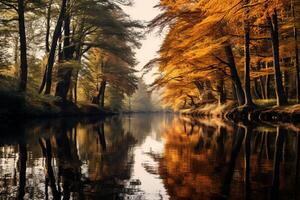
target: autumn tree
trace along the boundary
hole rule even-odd
[[[153,86],[161,88],[168,88],[178,82],[176,90],[173,94],[174,100],[178,98],[178,92],[190,87],[190,91],[183,95],[182,102],[186,103],[189,98],[194,105],[196,100],[204,102],[198,96],[191,98],[190,94],[196,87],[200,93],[213,93],[217,90],[221,101],[222,93],[229,91],[237,101],[240,106],[245,105],[250,106],[254,105],[252,93],[265,99],[270,97],[271,80],[270,73],[274,73],[276,99],[279,106],[287,104],[288,88],[288,77],[291,72],[287,70],[289,63],[285,61],[290,57],[292,52],[290,40],[292,31],[290,22],[292,18],[290,6],[290,1],[256,1],[252,0],[240,1],[226,1],[212,0],[204,2],[198,1],[193,2],[182,0],[174,2],[161,0],[158,6],[162,11],[149,25],[151,29],[158,27],[163,30],[166,26],[168,31],[158,57],[149,62],[144,68],[145,73],[156,66],[160,73]],[[229,87],[228,80],[232,81],[234,87]],[[211,95],[206,95],[206,100],[210,99]],[[212,81],[216,79],[222,79],[219,81]],[[244,70],[244,76],[240,73]],[[170,93],[166,98],[170,99]],[[267,77],[265,82],[263,76]]]

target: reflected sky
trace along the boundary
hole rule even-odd
[[[62,119],[43,121],[31,121],[19,125],[2,124],[3,136],[0,140],[0,199],[147,199],[151,200],[164,199],[299,199],[299,171],[300,137],[294,125],[292,129],[282,125],[237,125],[215,119],[204,119],[198,120],[170,114],[136,114],[100,119],[95,118],[83,119]]]

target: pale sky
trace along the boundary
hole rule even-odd
[[[137,70],[140,70],[147,62],[156,57],[157,53],[156,53],[159,49],[163,39],[163,36],[161,36],[157,35],[157,31],[155,31],[151,33],[146,35],[145,39],[141,41],[142,45],[142,47],[136,51],[136,57],[139,63],[138,67],[137,65]],[[126,13],[130,15],[133,20],[136,20],[149,21],[159,14],[159,9],[153,7],[158,4],[159,0],[133,0],[135,4],[131,7],[125,7],[124,10]],[[153,73],[150,73],[145,76],[144,77],[145,83],[150,84],[153,80]]]

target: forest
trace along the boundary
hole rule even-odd
[[[300,101],[299,56],[300,1],[294,0],[228,0],[223,1],[215,0],[198,1],[180,0],[175,1],[161,0],[158,6],[162,12],[148,25],[152,29],[157,28],[160,32],[167,33],[159,52],[159,56],[150,61],[144,68],[145,73],[154,68],[158,69],[158,74],[152,85],[152,89],[160,89],[164,91],[162,97],[163,103],[177,110],[183,110],[187,113],[193,113],[200,115],[220,114],[226,110],[238,107],[236,118],[257,109],[274,108],[286,112],[297,111],[299,107],[290,105],[297,105]]]
[[[97,113],[106,109],[116,112],[128,109],[130,101],[138,103],[144,102],[143,108],[136,108],[129,106],[133,109],[151,110],[151,98],[142,79],[137,76],[135,50],[141,46],[139,40],[143,38],[144,23],[132,19],[124,12],[123,8],[132,4],[131,0],[120,0],[116,1],[108,0],[38,0],[32,1],[20,0],[0,0],[0,35],[1,39],[0,46],[0,71],[1,114],[21,114],[46,115],[64,112],[70,114],[76,114],[76,109],[86,113],[93,111]],[[144,91],[140,91],[138,95],[139,99],[129,99],[137,91],[138,86],[144,87]]]
[[[0,0],[0,199],[50,199],[59,200],[104,199],[197,200],[201,199],[220,200],[235,199],[300,200],[300,68],[299,63],[300,49],[300,0]]]
[[[163,104],[164,108],[180,111],[185,114],[227,116],[237,119],[249,119],[248,115],[271,119],[290,120],[300,116],[300,105],[299,45],[300,0],[263,0],[225,1],[213,0],[197,1],[179,0],[175,1],[161,0],[157,6],[161,13],[148,23],[132,19],[122,8],[133,5],[131,0],[68,0],[28,1],[0,0],[1,17],[0,22],[1,51],[0,55],[1,89],[1,105],[8,105],[1,109],[2,114],[12,113],[40,115],[63,113],[71,115],[75,113],[96,113],[108,111],[116,112],[133,110],[140,111],[148,111],[158,109],[153,104]],[[143,67],[142,73],[146,74],[150,71],[155,71],[153,82],[148,88],[136,67],[138,63],[135,54],[147,32],[153,32],[153,30],[163,35],[164,39],[157,55]],[[160,103],[152,103],[151,95],[154,91],[160,95]]]

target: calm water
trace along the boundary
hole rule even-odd
[[[25,124],[7,123],[1,125],[0,152],[0,199],[133,199],[147,199],[151,200],[166,199],[285,199],[300,199],[299,161],[300,153],[300,133],[297,133],[297,127],[290,125],[239,126],[227,123],[219,120],[207,119],[196,120],[168,114],[164,115],[141,115],[108,118],[104,120],[98,119],[66,119],[26,122]]]

